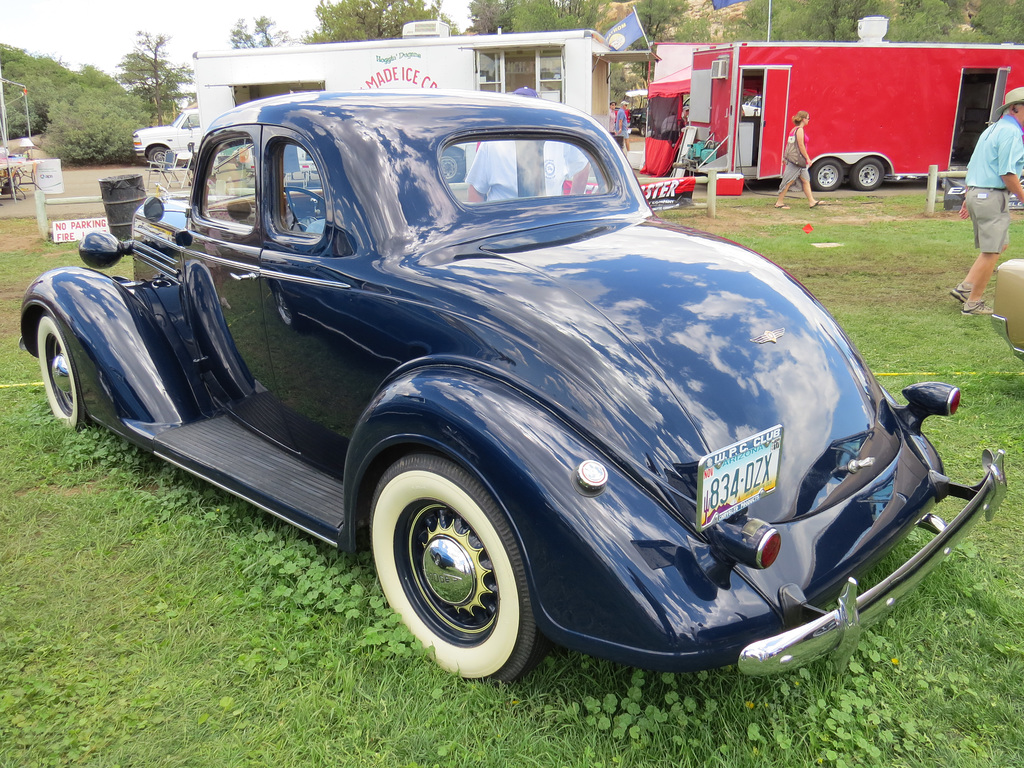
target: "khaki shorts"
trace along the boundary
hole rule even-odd
[[[779,191],[781,191],[798,179],[809,181],[810,177],[807,168],[796,165],[787,161],[781,181]]]
[[[968,211],[972,220],[975,238],[975,246],[983,253],[1001,253],[1009,243],[1009,234],[1010,216],[1008,206],[1009,192],[1004,189],[996,189],[968,187],[965,198]]]

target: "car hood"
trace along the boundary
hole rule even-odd
[[[557,245],[543,234],[492,240],[482,247],[492,258],[463,260],[449,266],[461,271],[463,296],[482,289],[481,316],[500,324],[513,338],[513,347],[502,351],[514,373],[619,457],[669,482],[676,493],[691,504],[696,497],[696,465],[702,456],[779,424],[784,432],[778,491],[759,501],[751,514],[774,523],[809,514],[854,488],[841,488],[848,462],[868,453],[886,466],[899,450],[895,424],[879,426],[880,413],[889,411],[885,397],[848,339],[824,308],[798,283],[775,264],[729,241],[652,221],[627,226],[595,225],[574,235],[563,227]]]

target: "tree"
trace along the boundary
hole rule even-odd
[[[513,13],[514,27],[517,32],[544,31],[578,29],[595,29],[603,11],[602,0],[521,0],[515,7]]]
[[[24,50],[0,44],[0,58],[3,64],[3,75],[7,79],[26,86],[28,94],[19,86],[4,84],[7,111],[9,139],[26,135],[25,98],[29,108],[28,121],[34,135],[45,133],[50,123],[52,109],[55,105],[71,103],[87,92],[100,102],[125,95],[125,90],[115,79],[92,66],[84,66],[80,72],[73,72],[51,57],[30,55]]]
[[[97,98],[97,94],[87,90],[72,102],[59,102],[51,108],[51,120],[46,137],[46,151],[69,165],[128,163],[134,160],[132,133],[146,118],[146,105],[125,92],[105,92],[103,98]]]
[[[315,12],[321,27],[306,37],[306,42],[338,42],[397,38],[401,37],[404,24],[414,21],[438,19],[452,25],[451,19],[441,12],[441,0],[433,0],[429,6],[422,0],[341,0],[335,3],[320,0]]]
[[[52,58],[31,56],[23,50],[0,44],[0,59],[3,65],[3,75],[6,79],[26,85],[28,91],[29,119],[33,133],[42,133],[48,124],[50,106],[61,98],[64,92],[70,90],[77,94],[79,78]],[[26,96],[20,87],[5,83],[3,87],[6,100],[9,138],[26,135],[26,118],[23,100]]]
[[[469,9],[472,25],[468,31],[474,34],[496,34],[500,28],[505,33],[515,32],[513,16],[516,0],[470,0]]]
[[[986,0],[980,7],[972,20],[974,28],[988,39],[997,42],[1006,42],[1019,43],[1024,42],[1024,3],[1019,0],[1012,2],[1005,0]]]
[[[278,25],[266,16],[261,16],[254,19],[254,30],[251,34],[248,30],[248,23],[244,18],[240,18],[230,32],[230,44],[233,49],[249,49],[282,46],[292,42],[287,32],[275,32],[273,28]]]
[[[131,93],[138,96],[151,105],[153,118],[157,124],[164,124],[164,115],[173,116],[177,102],[187,96],[182,87],[192,82],[191,68],[184,66],[175,66],[168,62],[166,48],[171,38],[162,34],[153,35],[139,31],[136,36],[136,45],[134,51],[124,56],[118,66],[121,71],[117,78]]]
[[[898,0],[895,13],[893,14],[888,29],[887,40],[903,42],[937,42],[947,39],[949,35],[958,25],[948,4],[943,0]]]
[[[858,20],[866,16],[887,15],[892,0],[774,0],[772,10],[771,41],[820,41],[824,42],[857,41]],[[767,39],[768,0],[751,0],[745,5],[743,16],[730,25],[729,37],[738,40],[763,40]]]
[[[688,0],[641,0],[635,7],[638,17],[650,43],[668,40],[678,24],[685,16],[689,5]]]

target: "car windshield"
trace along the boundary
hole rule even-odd
[[[606,176],[589,152],[573,144],[560,140],[544,139],[503,139],[464,142],[449,145],[442,154],[442,174],[457,199],[470,205],[520,199],[605,194],[609,188]]]

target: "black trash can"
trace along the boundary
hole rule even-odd
[[[945,211],[956,211],[960,210],[964,202],[966,190],[962,180],[954,180],[947,178],[943,178],[944,195],[943,204]]]
[[[105,210],[110,230],[119,240],[127,240],[131,238],[132,217],[147,196],[142,174],[128,174],[99,179],[102,200]]]

